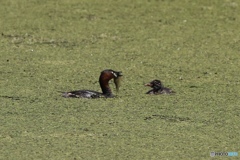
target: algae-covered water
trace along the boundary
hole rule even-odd
[[[239,152],[240,86],[240,53],[240,2],[227,0],[194,0],[140,0],[136,1],[122,0],[113,1],[109,0],[67,0],[51,1],[8,0],[0,2],[0,63],[0,159],[6,160],[51,159],[64,159],[68,160],[81,159],[176,159],[211,159],[210,152],[227,152],[232,151]],[[105,69],[111,69],[123,72],[123,77],[118,94],[114,88],[114,83],[110,84],[114,93],[118,97],[110,99],[79,99],[63,98],[59,92],[81,89],[87,89],[101,91],[98,81],[100,72]],[[175,96],[161,95],[153,96],[144,94],[149,90],[144,84],[154,79],[160,79],[166,87],[172,88],[176,92]]]

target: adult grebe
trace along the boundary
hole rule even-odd
[[[68,98],[68,97],[79,98],[102,98],[100,97],[110,98],[114,97],[111,90],[109,86],[109,81],[112,79],[114,79],[114,83],[117,90],[117,92],[119,88],[120,78],[122,76],[121,71],[115,71],[111,69],[106,69],[101,72],[99,79],[100,86],[102,90],[102,92],[103,93],[90,90],[79,90],[67,92],[64,92],[62,96]]]

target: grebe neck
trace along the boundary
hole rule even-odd
[[[101,79],[99,80],[100,86],[102,90],[103,95],[105,95],[107,97],[113,97],[113,95],[109,85],[109,80],[103,80]]]

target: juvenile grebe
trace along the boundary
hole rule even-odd
[[[165,88],[161,82],[160,80],[154,80],[149,83],[145,84],[145,86],[149,86],[154,89],[152,89],[145,94],[171,94],[176,92],[173,91],[169,88]]]
[[[114,97],[111,90],[109,86],[109,81],[114,78],[114,83],[117,90],[117,92],[119,88],[120,78],[122,76],[121,71],[114,71],[110,69],[106,69],[101,72],[99,79],[100,86],[102,90],[102,93],[90,90],[75,90],[77,91],[64,92],[62,96],[68,98],[68,97],[79,98],[102,98],[100,97],[110,98]]]

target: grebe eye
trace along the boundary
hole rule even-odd
[[[110,72],[116,77],[117,77],[117,74],[114,72]]]

